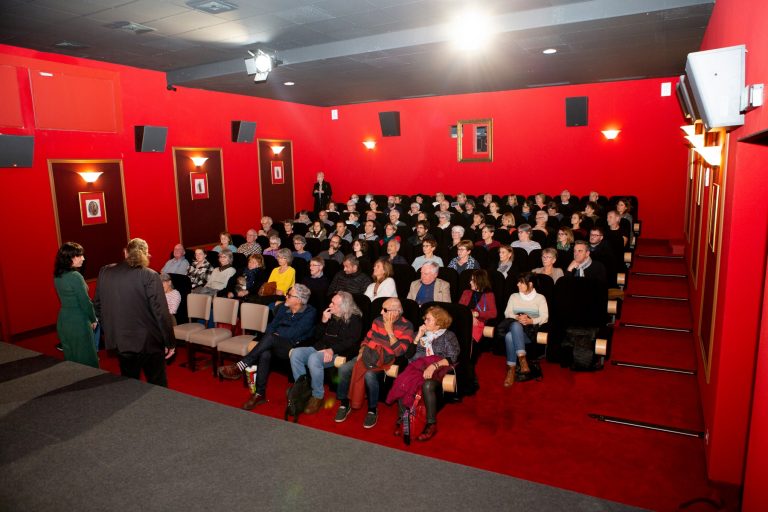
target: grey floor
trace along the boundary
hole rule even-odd
[[[439,510],[611,511],[639,509],[577,493],[395,450],[243,411],[68,362],[63,362],[0,342],[0,511],[178,510]]]

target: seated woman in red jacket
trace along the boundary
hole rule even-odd
[[[475,342],[480,341],[486,321],[495,318],[497,314],[495,299],[488,274],[485,269],[477,269],[472,271],[472,276],[470,282],[470,290],[465,290],[458,303],[468,306],[472,312],[473,320],[473,326],[472,337]]]

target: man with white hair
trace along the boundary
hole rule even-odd
[[[270,369],[270,363],[273,355],[286,360],[291,349],[296,347],[302,342],[310,339],[313,333],[316,315],[315,308],[307,304],[311,292],[305,285],[295,284],[288,292],[285,297],[285,302],[276,307],[274,319],[268,324],[263,337],[256,346],[239,363],[218,367],[218,374],[225,379],[235,380],[240,378],[247,367],[257,364],[256,385],[256,392],[242,405],[243,409],[250,410],[259,405],[266,403],[266,387]]]
[[[431,301],[446,302],[451,302],[450,287],[449,283],[437,277],[439,270],[438,264],[434,261],[428,261],[420,268],[420,279],[416,280],[411,283],[410,289],[407,298],[415,301],[420,305]]]
[[[257,241],[258,233],[254,228],[250,228],[246,234],[246,242],[242,244],[237,248],[237,252],[245,255],[246,257],[252,254],[262,254],[262,248]]]
[[[317,179],[313,186],[314,212],[318,212],[321,210],[326,208],[327,204],[331,201],[332,191],[330,183],[324,180],[324,172],[317,172]]]

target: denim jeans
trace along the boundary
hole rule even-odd
[[[526,335],[521,324],[516,321],[512,323],[508,332],[505,336],[505,340],[507,360],[507,364],[510,366],[516,366],[517,362],[517,356],[525,355],[526,353],[525,345],[531,342]]]
[[[324,352],[318,351],[312,347],[297,347],[291,353],[290,362],[294,379],[297,379],[306,373],[306,367],[308,367],[311,380],[312,396],[321,400],[324,395],[324,389],[323,385],[324,379],[324,369],[332,367],[334,363],[333,358],[327,363],[324,362]]]
[[[380,379],[383,379],[384,372],[367,371],[364,376],[367,395],[368,407],[372,410],[377,408],[379,397]],[[337,399],[342,400],[348,399],[348,393],[354,366],[357,360],[357,356],[340,367],[338,371],[339,380],[337,390]]]

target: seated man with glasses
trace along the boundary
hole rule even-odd
[[[257,365],[256,382],[256,392],[243,404],[242,408],[248,410],[266,402],[266,386],[270,368],[270,362],[273,355],[287,360],[291,349],[295,348],[303,341],[307,341],[312,337],[315,325],[316,309],[307,303],[311,293],[308,287],[297,283],[290,289],[285,297],[285,302],[276,307],[274,319],[267,326],[265,334],[258,344],[242,360],[235,364],[218,367],[218,374],[225,379],[235,380],[241,377],[246,367]]]
[[[340,423],[346,420],[352,409],[360,409],[363,404],[363,396],[367,390],[368,411],[364,420],[363,428],[371,428],[375,426],[378,418],[377,411],[380,384],[386,367],[370,367],[365,365],[360,357],[364,349],[361,349],[360,354],[340,367],[338,373],[339,381],[337,391],[337,397],[341,404],[336,414],[335,421]],[[380,316],[374,320],[371,328],[363,340],[363,345],[369,343],[381,345],[389,349],[396,357],[404,354],[409,344],[413,343],[414,337],[413,325],[406,319],[402,317],[403,308],[398,298],[389,298],[383,304]]]

